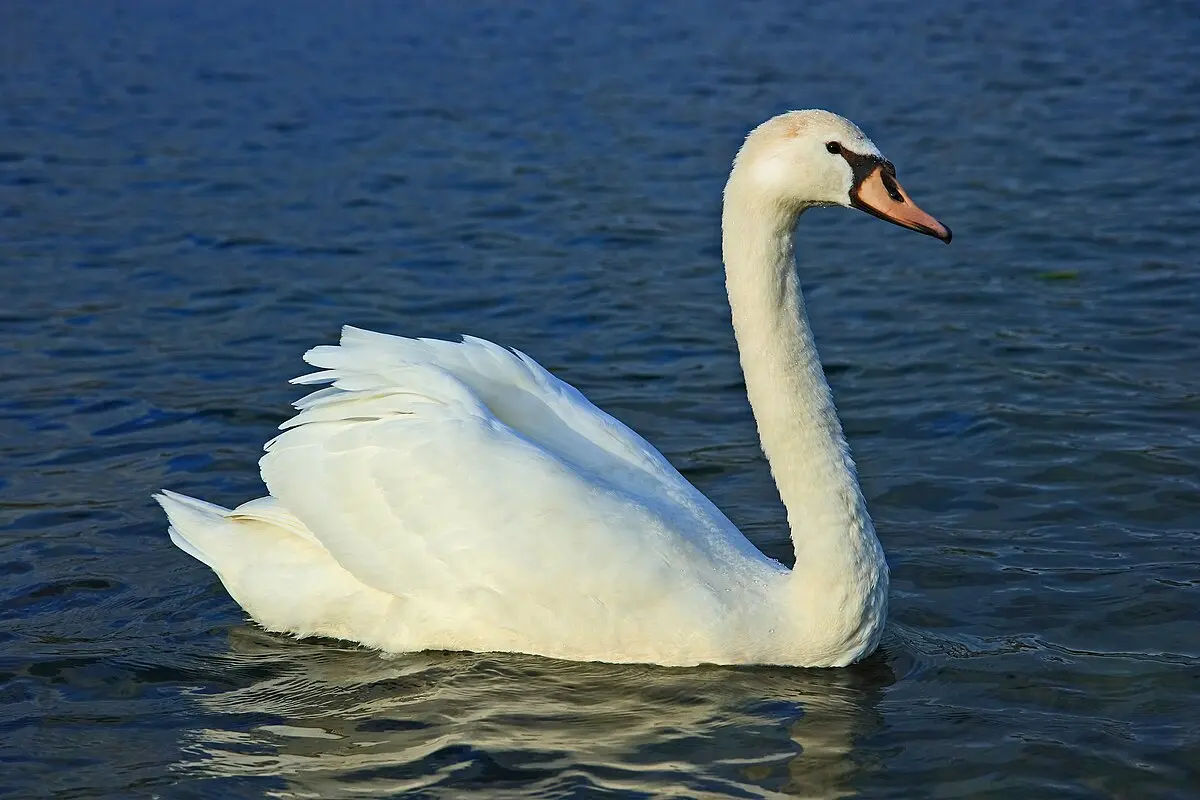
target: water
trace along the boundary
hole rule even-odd
[[[0,794],[8,798],[506,796],[1200,797],[1200,579],[1198,227],[1200,26],[1191,3],[867,2],[481,4],[61,2],[0,7],[0,604]],[[259,494],[258,449],[285,417],[305,348],[333,341],[342,322],[416,336],[469,332],[523,349],[648,437],[773,557],[790,559],[784,518],[753,433],[724,302],[717,224],[724,173],[745,129],[781,109],[827,106],[857,120],[891,157],[916,200],[956,230],[950,248],[853,212],[816,211],[802,221],[801,272],[824,358],[893,572],[892,617],[880,652],[849,670],[665,669],[562,663],[521,656],[426,654],[387,658],[337,642],[289,640],[252,627],[207,569],[170,546],[150,492],[164,486],[230,505]]]

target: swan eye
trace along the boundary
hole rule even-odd
[[[826,144],[826,148],[828,152],[835,155],[841,153],[842,149],[839,143],[835,141],[831,141]]]

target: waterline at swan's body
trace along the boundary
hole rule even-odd
[[[688,665],[707,662],[841,666],[861,658],[875,648],[887,617],[887,570],[809,329],[794,264],[794,227],[809,205],[852,205],[948,241],[949,231],[912,204],[875,148],[854,126],[834,114],[813,111],[782,115],[757,128],[742,148],[727,184],[722,229],[728,291],[749,399],[788,516],[797,557],[792,571],[763,555],[647,442],[523,355],[474,338],[459,343],[408,339],[346,328],[339,346],[314,348],[304,358],[320,371],[297,381],[330,384],[297,403],[298,412],[268,446],[260,467],[270,495],[230,511],[169,492],[157,497],[170,517],[172,541],[215,570],[230,593],[262,626],[298,635],[325,635],[393,651],[440,649],[525,652],[568,659]]]

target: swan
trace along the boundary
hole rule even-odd
[[[459,342],[405,338],[346,327],[337,346],[315,346],[303,358],[319,371],[294,379],[297,384],[327,384],[295,403],[296,413],[266,445],[259,469],[269,494],[231,510],[166,490],[154,496],[166,512],[173,544],[210,567],[252,620],[271,631],[348,640],[388,652],[443,650],[526,653],[559,659],[686,666],[704,663],[839,667],[860,660],[877,646],[887,615],[888,571],[809,327],[794,260],[795,225],[806,208],[848,206],[949,243],[951,231],[914,204],[875,145],[853,123],[829,111],[805,110],[780,114],[751,131],[737,154],[723,194],[722,243],[728,296],[749,402],[787,516],[796,556],[793,570],[764,555],[648,442],[522,353],[470,336]]]

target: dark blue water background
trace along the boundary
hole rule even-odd
[[[1200,367],[1200,19],[1192,2],[688,2],[497,3],[9,2],[0,5],[0,795],[12,798],[700,796],[1161,798],[1200,796]],[[333,341],[342,322],[415,336],[472,333],[523,349],[648,437],[773,557],[790,558],[783,515],[754,436],[724,302],[718,231],[720,187],[744,131],[779,110],[824,106],[856,119],[888,154],[917,201],[956,230],[951,248],[851,212],[815,211],[802,222],[801,269],[814,326],[893,573],[892,617],[881,651],[861,665],[837,671],[613,667],[508,656],[428,654],[389,658],[334,642],[299,642],[256,630],[203,566],[171,547],[150,492],[164,486],[230,505],[258,495],[258,449],[287,414],[304,349]]]

